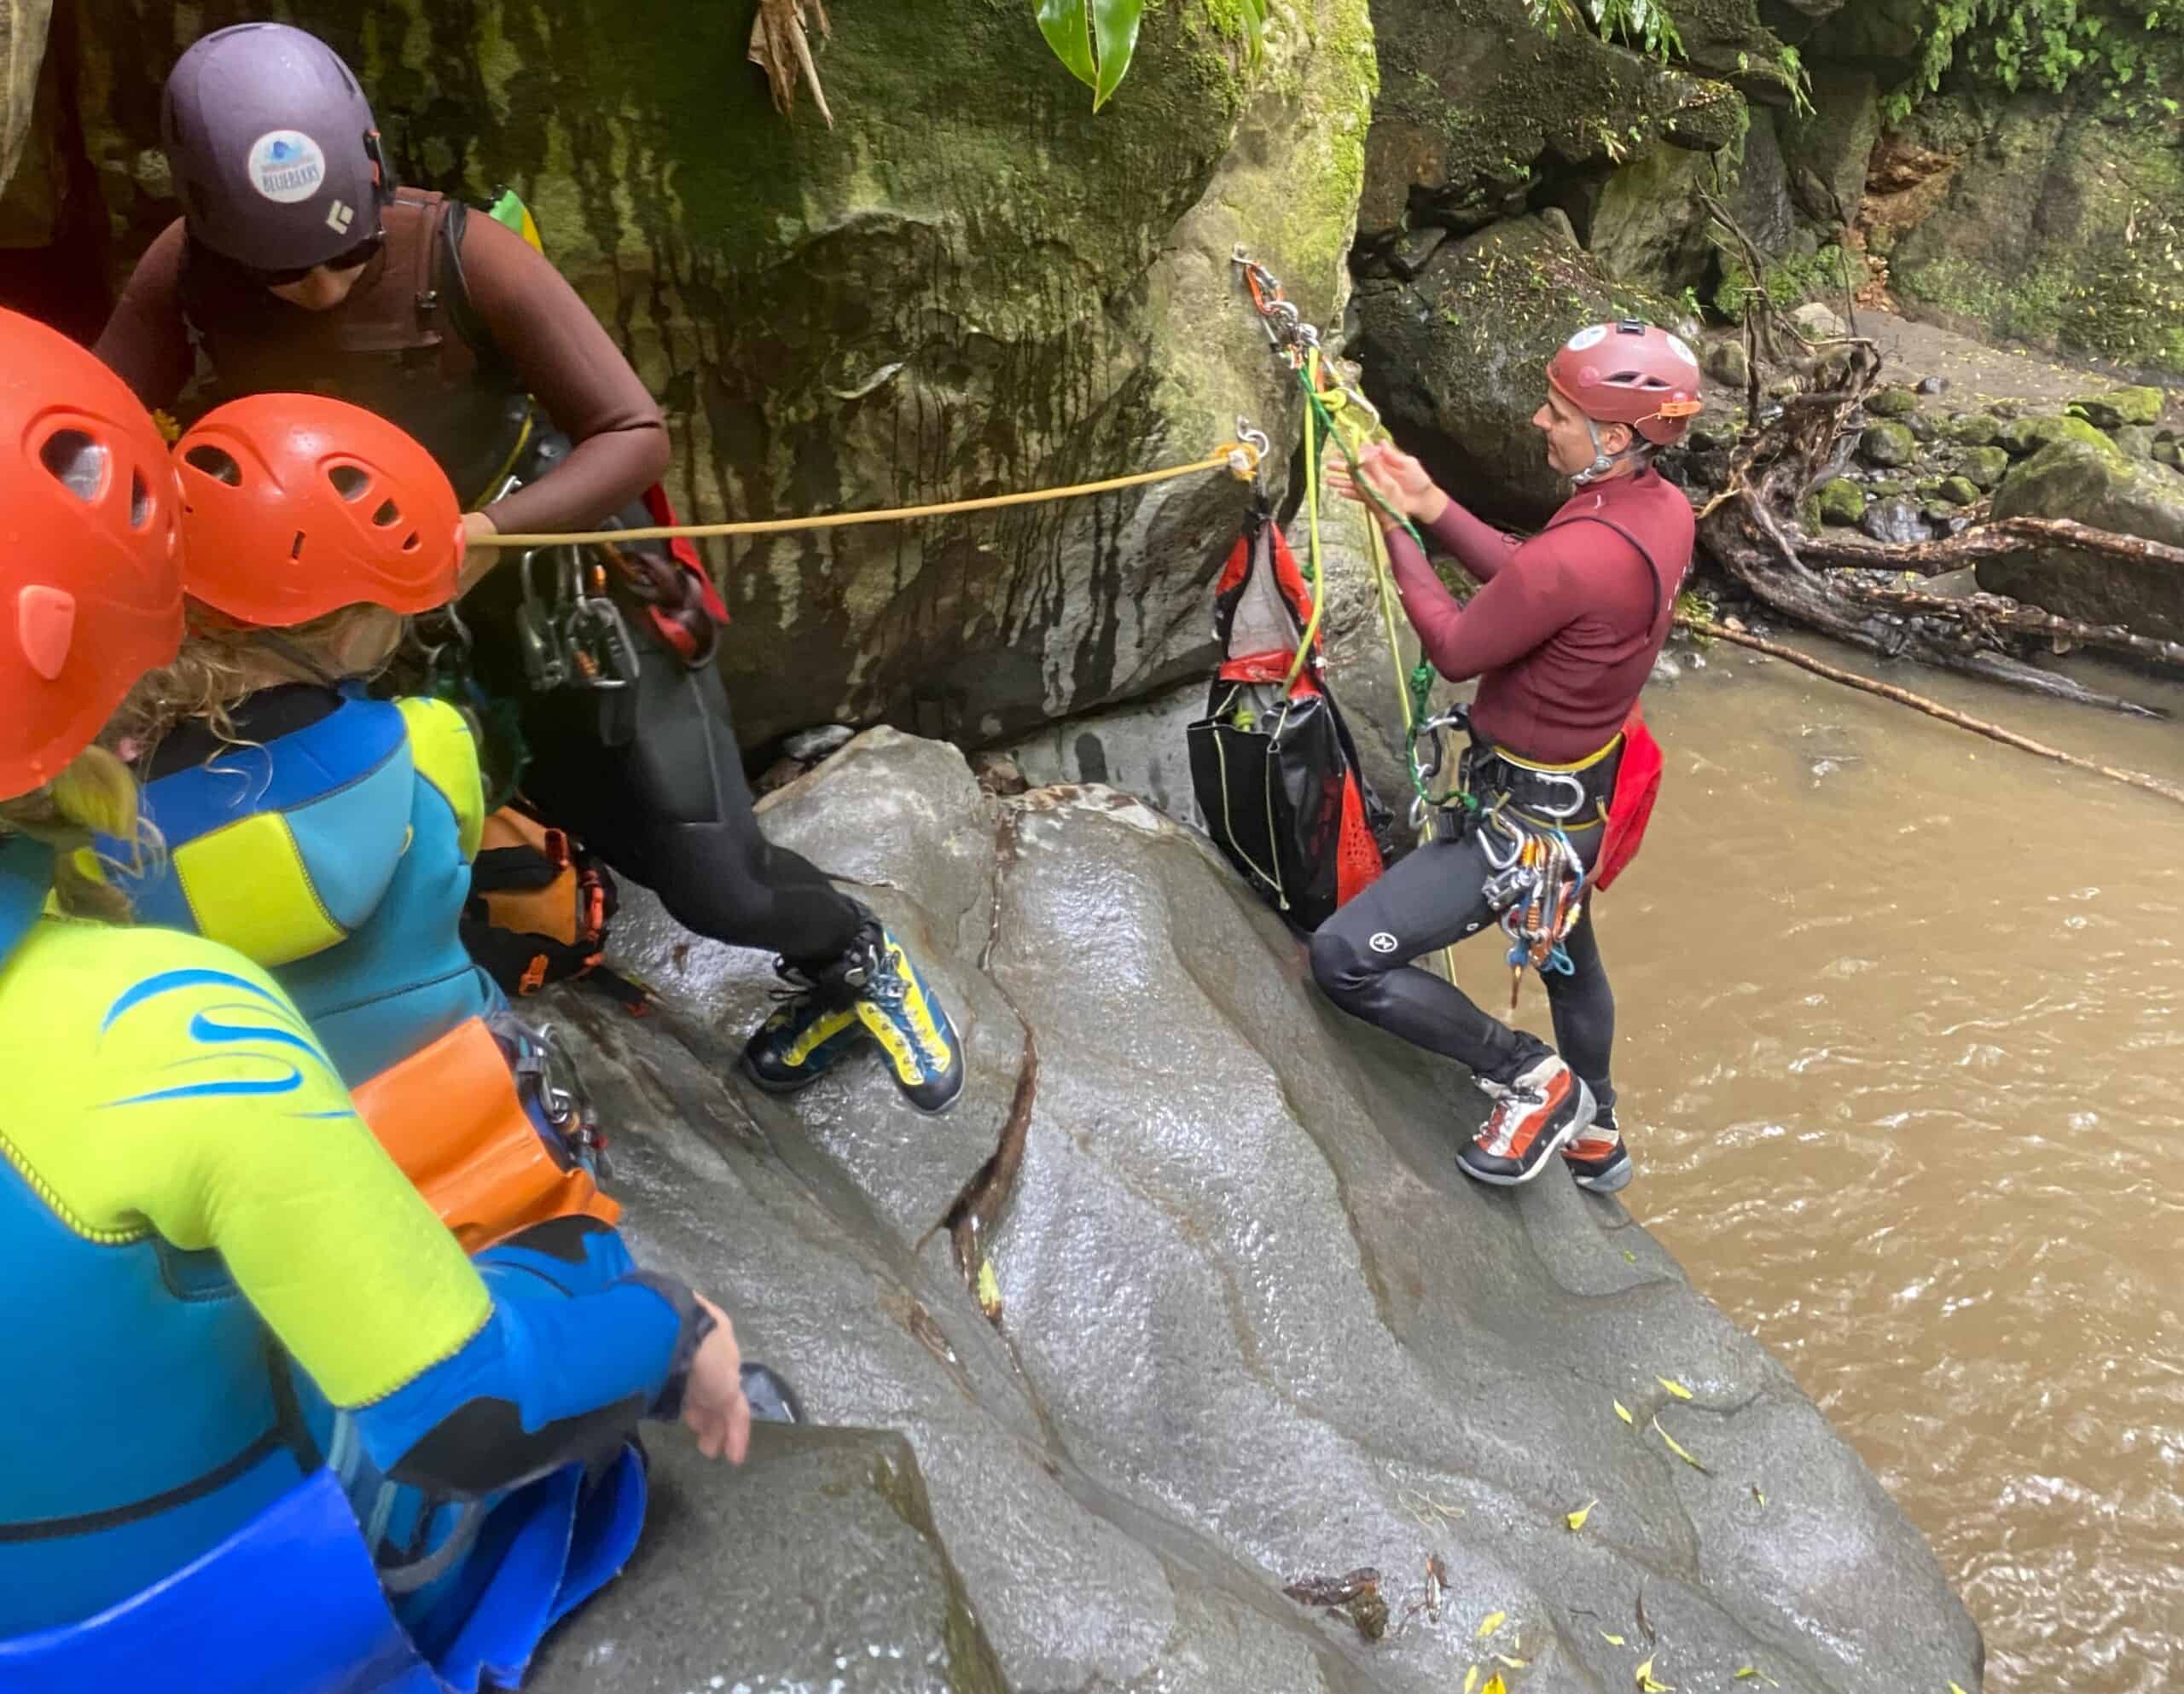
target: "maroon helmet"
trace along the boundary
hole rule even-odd
[[[199,40],[179,60],[166,83],[162,104],[162,138],[190,235],[215,252],[256,271],[300,271],[357,250],[380,232],[381,207],[393,192],[370,107],[349,67],[326,44],[302,30],[282,24],[251,23],[221,29]]]
[[[1598,423],[1623,423],[1656,446],[1672,444],[1683,436],[1692,418],[1702,411],[1699,369],[1694,353],[1678,336],[1635,318],[1582,328],[1553,357],[1547,370],[1549,382],[1588,418]]]

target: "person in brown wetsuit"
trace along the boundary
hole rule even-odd
[[[1427,658],[1450,680],[1478,678],[1465,791],[1510,828],[1473,813],[1461,832],[1421,845],[1316,930],[1310,954],[1316,981],[1343,1009],[1468,1066],[1495,1102],[1485,1123],[1457,1156],[1466,1175],[1501,1186],[1530,1181],[1560,1152],[1579,1185],[1602,1192],[1623,1188],[1632,1175],[1609,1081],[1615,1005],[1592,927],[1589,877],[1600,861],[1625,751],[1624,727],[1671,624],[1674,598],[1690,561],[1695,525],[1688,500],[1651,466],[1655,450],[1680,438],[1699,408],[1697,362],[1681,339],[1630,320],[1580,329],[1549,363],[1548,397],[1535,416],[1550,465],[1577,490],[1538,535],[1524,540],[1487,525],[1439,490],[1417,460],[1385,444],[1362,450],[1358,466],[1387,537],[1397,588]],[[1568,867],[1579,906],[1544,977],[1559,1051],[1494,1018],[1453,984],[1410,962],[1484,929],[1510,906],[1506,875],[1522,830]],[[1410,536],[1407,518],[1483,585],[1468,603],[1458,603]],[[1367,498],[1347,474],[1331,469],[1330,484],[1355,500]]]
[[[150,407],[172,409],[188,389],[192,415],[244,394],[291,391],[324,392],[380,412],[426,444],[467,502],[471,536],[579,531],[655,522],[670,441],[653,397],[575,292],[520,235],[438,194],[397,189],[367,100],[346,63],[316,37],[283,25],[249,23],[204,37],[176,65],[163,96],[163,137],[185,214],[155,240],[134,273],[96,349]],[[878,1041],[898,1088],[921,1111],[944,1111],[960,1094],[966,1071],[957,1033],[921,973],[874,914],[758,831],[713,650],[725,611],[694,554],[631,544],[613,551],[607,583],[635,673],[622,687],[590,687],[577,671],[557,683],[526,659],[523,584],[514,567],[485,577],[501,550],[473,546],[464,575],[479,681],[517,705],[531,755],[526,795],[613,867],[656,891],[676,919],[700,935],[774,952],[787,989],[743,1053],[746,1074],[775,1092],[804,1087],[867,1035]]]

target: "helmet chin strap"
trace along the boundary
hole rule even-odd
[[[1604,448],[1596,421],[1588,415],[1582,415],[1594,456],[1589,467],[1570,478],[1574,485],[1582,488],[1610,474],[1623,461],[1639,450],[1640,444],[1635,430],[1632,445],[1619,454],[1611,455]]]

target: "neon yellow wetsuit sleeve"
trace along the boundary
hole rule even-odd
[[[447,803],[456,819],[461,850],[466,858],[475,859],[480,844],[485,812],[482,776],[477,745],[468,722],[455,706],[439,699],[412,697],[397,702],[408,728],[415,769]]]
[[[237,1285],[291,1353],[337,1405],[358,1406],[392,1392],[462,1349],[490,1317],[488,1292],[453,1238],[375,1140],[301,1018],[269,977],[236,954],[195,937],[44,920],[9,966],[11,1001],[67,1010],[0,1036],[0,1068],[16,1092],[8,1150],[66,1223],[90,1239],[120,1242],[154,1231],[182,1249],[218,1249]]]

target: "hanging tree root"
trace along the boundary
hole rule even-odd
[[[1696,634],[1750,648],[1857,690],[1899,703],[1995,741],[2074,769],[2095,774],[2184,805],[2184,789],[2145,773],[2100,764],[1965,714],[1914,693],[1835,667],[1784,645],[1703,619],[1680,614],[1676,623]]]

